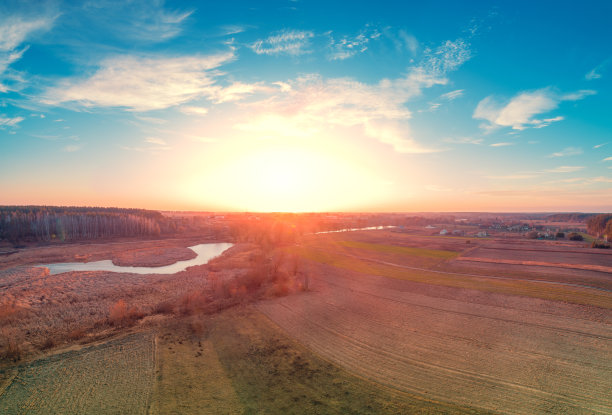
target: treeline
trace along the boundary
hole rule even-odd
[[[552,222],[580,222],[582,223],[599,214],[596,213],[563,213],[561,214],[555,214],[547,216],[545,220]]]
[[[587,225],[587,232],[592,235],[597,236],[595,237],[607,236],[608,239],[612,239],[612,214],[599,214],[588,219],[586,223]]]
[[[62,240],[84,240],[114,237],[141,236],[156,236],[171,231],[171,225],[162,214],[156,211],[137,209],[86,207],[17,206],[0,206],[0,240],[7,240],[14,244],[25,242]]]

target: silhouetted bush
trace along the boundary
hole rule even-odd
[[[574,241],[582,241],[584,240],[583,236],[577,233],[571,233],[568,235],[568,239]]]
[[[610,244],[605,242],[597,241],[593,241],[591,245],[592,248],[605,249],[610,249]]]

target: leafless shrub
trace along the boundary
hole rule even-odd
[[[16,335],[16,333],[3,330],[2,333],[2,338],[4,346],[4,350],[0,354],[0,360],[12,360],[14,363],[20,360],[23,354],[23,350],[21,345],[21,341],[20,337]]]
[[[71,331],[68,335],[68,339],[72,341],[76,341],[82,339],[86,334],[85,330],[81,328],[76,328]]]

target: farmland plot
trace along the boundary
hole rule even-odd
[[[540,413],[612,413],[612,400],[609,394],[610,377],[612,373],[609,357],[612,352],[612,315],[609,310],[546,300],[456,288],[362,274],[326,265],[311,265],[313,269],[310,293],[262,303],[259,308],[289,334],[325,358],[363,377],[401,391],[416,393],[429,398],[507,414]]]
[[[143,414],[147,412],[151,397],[155,368],[153,335],[149,333],[136,333],[110,342],[56,355],[27,364],[18,368],[12,381],[0,396],[0,414],[117,414],[122,413]]]

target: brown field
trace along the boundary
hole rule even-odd
[[[612,368],[609,357],[612,353],[612,295],[608,292],[561,285],[532,282],[530,274],[515,274],[509,281],[449,274],[429,274],[414,270],[358,260],[354,251],[346,251],[346,243],[337,243],[337,239],[356,239],[367,244],[368,235],[355,233],[315,243],[326,246],[323,253],[311,250],[308,243],[300,247],[311,267],[311,292],[262,303],[259,308],[292,336],[324,357],[361,376],[399,390],[479,408],[507,413],[612,413],[612,397],[609,393]],[[415,242],[408,236],[383,237],[381,232],[373,232],[370,241],[385,241],[382,249],[363,249],[363,256],[377,261],[377,252],[382,252],[386,263],[389,241],[398,246],[410,246]],[[435,249],[458,247],[446,241],[434,241],[420,248]],[[427,252],[413,251],[413,256],[421,256]],[[551,276],[550,282],[563,282]],[[588,254],[583,261],[592,261]]]
[[[115,414],[119,413],[146,414],[150,403],[154,378],[154,345],[152,333],[138,333],[102,344],[51,356],[13,369],[10,381],[0,393],[0,414],[48,414],[52,413],[71,414]]]
[[[113,259],[133,266],[183,259],[187,246],[203,242],[191,239],[54,246],[27,249],[0,258],[0,357],[0,413],[21,413],[25,404],[42,412],[89,413],[94,404],[110,408],[108,412],[191,413],[509,413],[612,413],[612,396],[608,393],[612,377],[612,273],[578,268],[610,266],[610,253],[567,242],[490,238],[443,237],[383,231],[306,235],[298,244],[270,250],[242,242],[207,264],[173,275],[145,275],[104,272],[75,272],[53,275],[30,265],[58,261]],[[129,381],[131,370],[150,371],[153,381],[145,381],[133,398],[119,386]],[[110,361],[121,361],[136,356],[114,373]],[[273,281],[263,277],[274,269]],[[240,305],[257,300],[254,307]],[[83,397],[71,403],[70,396]],[[508,262],[531,261],[528,265]]]

